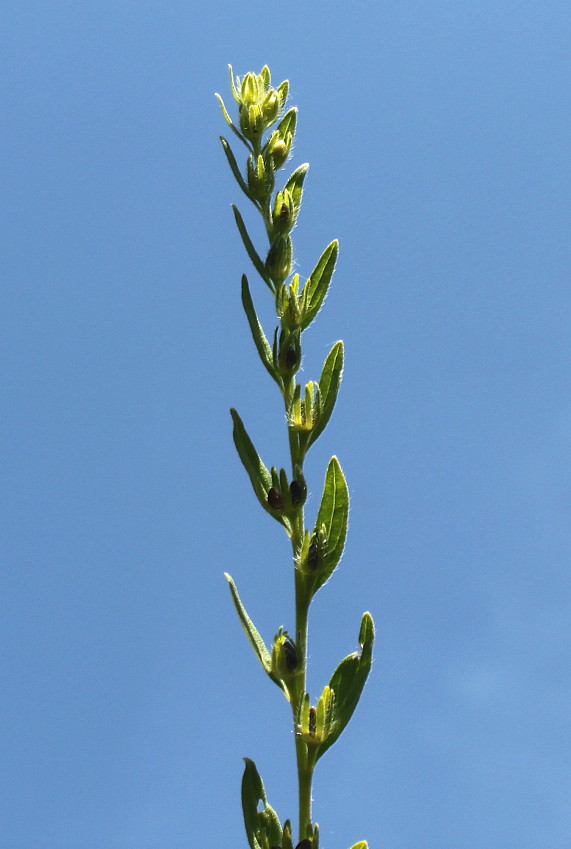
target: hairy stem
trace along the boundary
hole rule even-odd
[[[311,822],[311,814],[313,765],[309,761],[307,744],[303,739],[297,727],[298,715],[306,690],[307,668],[308,616],[309,608],[309,600],[296,570],[295,576],[296,622],[296,643],[301,666],[301,670],[299,678],[300,683],[295,706],[292,703],[298,777],[299,805],[299,841],[303,840],[306,835],[307,827]]]

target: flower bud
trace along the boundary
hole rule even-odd
[[[278,287],[276,294],[276,311],[280,319],[282,319],[282,326],[286,326],[291,330],[296,329],[300,326],[302,319],[302,312],[300,302],[298,295],[299,281],[299,274],[295,274],[289,286],[285,283]]]
[[[255,158],[249,154],[247,161],[247,181],[251,196],[255,200],[265,204],[273,189],[274,183],[274,175],[271,168],[267,168],[263,156],[259,155]]]
[[[307,743],[318,744],[325,742],[335,724],[335,692],[327,685],[323,690],[316,707],[309,705],[309,694],[305,694],[300,713],[299,732]]]
[[[288,236],[284,238],[280,236],[274,241],[269,250],[265,264],[265,268],[268,275],[276,284],[283,282],[291,272],[292,266],[292,239]]]
[[[257,103],[259,96],[259,84],[257,75],[251,72],[247,72],[241,81],[240,92],[242,103],[246,106]]]
[[[299,331],[295,330],[290,333],[283,329],[278,332],[277,328],[274,336],[273,353],[273,359],[276,370],[284,377],[290,377],[296,373],[300,368],[302,355]]]
[[[266,128],[275,122],[279,115],[281,107],[280,99],[277,93],[274,89],[270,89],[267,93],[263,101],[261,108]]]
[[[314,574],[320,571],[326,563],[327,555],[327,532],[325,524],[322,524],[321,528],[310,536],[308,532],[306,532],[298,557],[299,566],[302,572],[308,575]]]
[[[274,172],[278,170],[285,164],[290,152],[292,139],[291,132],[285,139],[280,137],[276,131],[275,136],[275,140],[270,139],[267,151],[268,155],[271,159]]]
[[[303,399],[301,397],[301,387],[297,385],[295,391],[288,413],[288,426],[293,430],[298,432],[311,431],[316,426],[321,410],[319,386],[316,382],[310,381],[305,388],[305,395]]]
[[[284,629],[280,628],[274,639],[271,660],[272,673],[281,680],[287,681],[299,673],[298,667],[299,663],[297,648],[295,644]]]
[[[282,192],[277,192],[272,213],[272,232],[274,236],[279,235],[284,235],[290,232],[295,224],[296,212],[293,198],[289,190],[286,189]]]

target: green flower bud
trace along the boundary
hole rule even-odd
[[[298,727],[298,732],[308,744],[319,744],[325,742],[335,724],[335,692],[327,685],[323,690],[316,707],[310,706],[309,701],[309,695],[306,693],[302,702]]]
[[[295,391],[288,413],[288,426],[293,430],[299,432],[311,431],[316,425],[319,418],[321,405],[319,386],[317,382],[310,381],[305,388],[305,395],[303,400],[301,396],[301,387],[297,385]]]
[[[258,76],[252,72],[248,72],[244,76],[241,82],[239,91],[242,103],[245,107],[258,103],[261,94],[260,87],[260,82]]]
[[[298,295],[299,283],[299,274],[295,274],[289,286],[285,283],[278,287],[276,294],[276,311],[278,316],[282,321],[282,326],[285,325],[291,330],[299,328],[303,318],[302,306]]]
[[[255,158],[249,154],[247,161],[247,181],[251,196],[255,200],[264,204],[271,194],[274,184],[274,175],[271,168],[267,169],[263,156],[259,155]]]
[[[311,575],[317,574],[324,567],[327,557],[327,530],[324,523],[319,530],[310,536],[308,531],[305,535],[298,555],[296,561],[304,574]]]
[[[298,668],[299,664],[299,660],[296,646],[289,636],[287,632],[280,628],[274,639],[272,651],[271,662],[272,674],[281,680],[288,682],[300,672]]]
[[[290,232],[295,224],[296,212],[293,198],[290,191],[286,189],[283,191],[278,191],[276,195],[274,206],[272,213],[272,232],[274,236],[279,235],[284,235]]]
[[[269,250],[265,264],[266,272],[273,282],[277,284],[282,283],[290,274],[292,267],[292,243],[291,239],[288,235],[286,238],[279,237],[274,241]]]
[[[302,356],[299,331],[295,330],[290,333],[280,329],[279,336],[277,328],[274,336],[273,355],[274,365],[281,375],[285,377],[289,377],[296,373],[300,368]]]
[[[277,93],[274,89],[270,89],[265,96],[261,108],[266,128],[275,122],[278,117],[281,110],[281,103]]]
[[[275,141],[271,142],[268,148],[268,155],[271,159],[274,171],[279,170],[285,163],[289,155],[291,148],[292,137],[290,133],[286,139],[279,138],[279,134],[275,133],[277,137]]]
[[[265,128],[264,124],[264,120],[260,106],[257,102],[249,105],[245,105],[239,109],[240,126],[244,136],[252,142],[256,142],[262,135]]]

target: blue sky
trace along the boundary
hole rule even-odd
[[[301,116],[292,165],[311,163],[295,244],[297,270],[307,276],[327,242],[340,238],[340,259],[326,307],[306,335],[304,378],[316,378],[332,341],[345,339],[346,375],[333,420],[308,458],[309,516],[315,511],[328,458],[339,455],[352,495],[351,525],[344,562],[312,606],[310,685],[317,694],[340,658],[355,648],[361,611],[371,609],[379,631],[375,665],[354,721],[315,773],[315,810],[324,849],[343,849],[366,837],[372,849],[568,849],[571,845],[571,609],[570,164],[571,8],[567,2],[398,2],[242,4],[171,2],[16,2],[3,4],[1,69],[2,285],[0,290],[1,544],[0,849],[179,849],[244,845],[239,795],[243,756],[255,759],[280,817],[295,816],[293,750],[287,705],[257,666],[233,612],[222,572],[231,572],[264,638],[293,623],[287,538],[257,506],[233,448],[228,407],[237,406],[267,464],[285,465],[288,454],[279,397],[257,359],[239,303],[239,275],[250,268],[231,219],[230,202],[238,202],[258,240],[261,234],[227,168],[217,137],[227,131],[212,92],[227,94],[227,62],[240,74],[269,63],[275,82],[287,77]],[[270,297],[252,272],[253,293],[264,320],[271,321]]]

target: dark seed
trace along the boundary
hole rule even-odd
[[[287,638],[283,644],[283,649],[286,665],[289,672],[293,672],[297,666],[297,652],[294,643]]]
[[[291,502],[294,507],[300,504],[302,500],[303,492],[302,488],[299,482],[295,480],[293,480],[290,485],[290,490]]]
[[[272,509],[278,510],[283,508],[283,499],[280,491],[275,487],[271,487],[268,493],[268,503]]]
[[[286,351],[285,360],[286,368],[290,369],[294,368],[297,364],[298,360],[297,353],[294,347],[290,346]]]
[[[318,545],[315,541],[310,544],[306,561],[307,565],[310,570],[314,570],[318,567],[319,551]]]
[[[312,705],[309,710],[309,719],[308,723],[310,735],[315,735],[316,731],[316,708]]]

